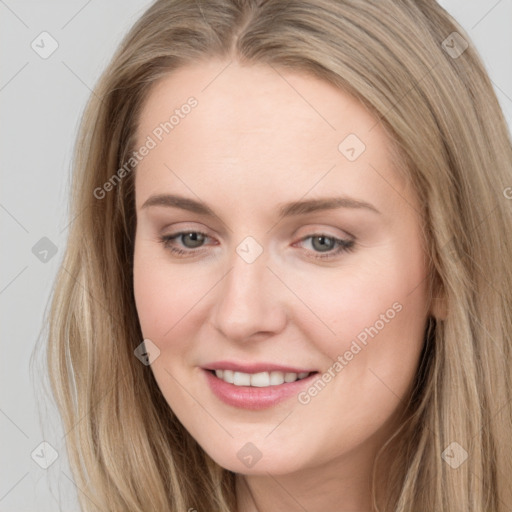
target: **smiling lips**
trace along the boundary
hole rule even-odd
[[[239,408],[257,410],[270,407],[296,394],[312,380],[317,371],[276,365],[268,363],[241,364],[225,361],[211,364],[203,368],[208,383],[213,393],[226,404]]]
[[[309,376],[309,372],[302,372],[298,373],[277,371],[253,373],[253,374],[224,369],[225,370],[219,369],[215,371],[216,377],[227,383],[233,384],[236,386],[243,386],[264,387],[280,385],[284,383],[291,383]]]

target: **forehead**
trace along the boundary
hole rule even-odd
[[[272,141],[277,133],[282,138],[289,134],[309,136],[314,132],[318,143],[324,143],[326,148],[331,147],[347,129],[351,129],[368,139],[372,136],[369,132],[376,124],[376,120],[356,99],[332,85],[313,76],[296,71],[283,70],[264,65],[243,65],[213,60],[180,68],[160,80],[152,87],[142,111],[139,127],[139,136],[151,132],[155,122],[164,122],[193,95],[199,103],[193,111],[192,122],[196,121],[194,128],[201,134],[201,128],[208,129],[214,126],[218,129],[208,134],[210,139],[215,140],[228,131],[241,137],[257,133],[261,136],[267,135]],[[175,129],[172,138],[178,138],[181,130]],[[374,133],[378,136],[380,131],[376,129]]]
[[[176,185],[176,175],[185,176],[198,194],[215,188],[249,190],[267,197],[270,190],[290,191],[290,196],[282,199],[296,199],[314,188],[315,192],[342,188],[367,197],[375,195],[385,179],[399,187],[398,178],[391,168],[390,144],[376,118],[356,99],[332,85],[308,74],[261,65],[246,65],[212,60],[178,69],[156,83],[147,98],[140,117],[137,134],[137,147],[142,146],[149,136],[156,144],[137,166],[137,187],[147,194],[155,191],[158,181]],[[192,96],[197,106],[182,108]],[[137,204],[144,199],[138,193]]]

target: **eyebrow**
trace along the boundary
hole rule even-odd
[[[361,209],[365,209],[381,215],[381,212],[370,203],[360,200],[344,196],[345,197],[330,197],[295,201],[280,205],[278,210],[279,218],[289,217],[303,215],[319,211],[331,210],[340,208]],[[164,207],[171,207],[183,209],[198,214],[211,217],[217,217],[213,210],[207,204],[187,197],[171,194],[160,194],[149,197],[142,206],[141,209],[157,206]]]

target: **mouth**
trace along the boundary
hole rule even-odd
[[[219,369],[215,370],[206,370],[217,378],[229,384],[241,387],[257,387],[259,388],[277,386],[287,383],[291,383],[305,379],[318,372],[298,372],[266,371],[255,373],[248,373],[226,369]]]
[[[222,368],[214,369],[201,368],[207,383],[213,395],[225,404],[238,409],[259,410],[271,408],[282,402],[293,397],[297,397],[299,393],[312,384],[313,381],[319,373],[318,371],[290,372],[284,372],[279,370],[261,371],[250,373]]]

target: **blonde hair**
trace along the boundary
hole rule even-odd
[[[133,350],[143,341],[133,297],[132,268],[135,223],[133,171],[99,200],[94,193],[127,161],[134,147],[138,116],[153,83],[179,67],[216,57],[301,71],[331,83],[359,99],[374,114],[396,148],[397,167],[406,173],[421,200],[430,266],[429,280],[434,297],[445,297],[448,310],[446,320],[430,318],[426,331],[424,352],[405,419],[393,440],[381,451],[392,450],[394,463],[387,468],[387,496],[374,497],[376,511],[413,512],[503,512],[512,508],[512,384],[511,380],[512,286],[512,205],[505,192],[512,184],[512,150],[509,132],[486,71],[466,32],[433,0],[196,0],[159,0],[153,4],[130,30],[97,85],[84,114],[75,155],[69,239],[52,298],[49,320],[47,359],[52,390],[64,424],[68,455],[83,510],[136,511],[236,511],[235,474],[218,466],[184,429],[162,396],[149,367],[141,364]],[[469,454],[467,460],[454,469],[440,455],[455,441]],[[454,44],[443,44],[456,31],[470,46],[459,56],[449,53]]]

